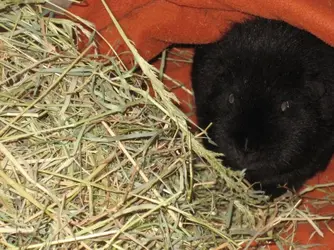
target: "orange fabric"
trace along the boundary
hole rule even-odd
[[[131,40],[135,43],[140,53],[146,59],[151,59],[172,43],[179,43],[194,44],[211,42],[219,38],[229,26],[231,22],[242,20],[252,15],[257,15],[269,18],[281,19],[301,28],[304,28],[334,46],[334,2],[330,0],[236,0],[117,0],[106,0],[110,8]],[[97,28],[110,43],[117,46],[120,51],[126,49],[119,35],[111,23],[109,16],[100,0],[86,0],[84,4],[79,5],[73,4],[70,10],[74,13],[94,23]],[[100,47],[102,53],[107,53],[109,49],[102,41]]]
[[[217,40],[229,27],[231,23],[249,18],[253,15],[282,20],[312,33],[329,44],[334,46],[334,1],[330,0],[105,0],[127,35],[135,44],[141,55],[148,60],[153,58],[170,45],[175,43],[182,44],[198,44],[211,42]],[[114,48],[119,52],[128,50],[122,41],[109,16],[100,0],[87,0],[82,4],[73,4],[69,10],[75,14],[94,23],[96,27]],[[309,239],[315,230],[307,223],[298,226],[295,242],[302,244],[324,244],[307,249],[334,249],[334,236],[322,221],[319,227],[324,233],[324,238],[315,234]],[[187,87],[191,88],[190,77],[191,64],[187,63],[177,63],[167,62],[167,74],[181,82]],[[334,215],[334,206],[314,207],[307,202],[313,198],[320,198],[324,196],[324,192],[315,191],[306,195],[310,199],[305,199],[303,206],[307,206],[311,211],[324,215]],[[334,160],[326,170],[307,182],[310,184],[316,184],[330,182],[334,182]],[[181,109],[186,113],[194,111],[191,105],[193,101],[192,96],[180,88],[173,90],[181,102]],[[103,41],[99,40],[99,52],[105,54],[110,53],[109,48]],[[175,86],[170,81],[165,82],[168,87]],[[131,58],[124,58],[127,64],[131,64]],[[79,46],[84,47],[85,38]],[[330,221],[329,225],[334,229],[334,224]],[[331,192],[331,188],[326,188],[326,192]],[[273,246],[269,249],[279,249]],[[194,114],[190,117],[195,120]]]
[[[323,222],[316,223],[318,224],[320,230],[324,233],[324,237],[322,237],[316,233],[314,234],[315,230],[308,223],[298,224],[297,234],[295,240],[304,244],[322,244],[322,246],[316,246],[309,249],[320,250],[334,250],[334,234],[330,230],[334,230],[334,221],[332,220],[328,222],[327,221],[327,225]],[[320,200],[333,200],[333,196],[334,186],[320,189],[304,195],[304,197],[302,206],[306,208],[310,211],[316,214],[319,214],[323,216],[334,216],[334,206],[327,203],[321,204],[321,201],[316,205],[314,201],[315,199]],[[316,185],[321,184],[330,183],[334,182],[334,157],[328,167],[328,168],[324,173],[320,173],[306,183],[309,185]]]

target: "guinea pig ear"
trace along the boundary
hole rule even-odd
[[[309,81],[307,84],[308,90],[308,95],[312,101],[309,103],[312,107],[312,103],[316,104],[316,106],[320,107],[320,114],[323,120],[332,120],[334,108],[333,110],[333,99],[330,88],[332,87],[329,85],[333,83],[327,81],[323,79],[322,81],[320,80]]]
[[[317,100],[323,96],[326,92],[327,91],[325,79],[324,80],[321,76],[321,73],[317,72],[316,73],[312,73],[311,75],[306,76],[306,81],[307,93],[313,100]]]
[[[333,67],[334,49],[328,45],[324,43],[316,43],[313,49],[309,59],[306,65],[307,70],[305,72],[304,78],[306,82],[306,85],[310,92],[313,97],[317,99],[321,98],[325,95],[330,92],[331,86],[333,83]],[[307,54],[307,51],[304,53]]]

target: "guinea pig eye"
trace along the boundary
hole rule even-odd
[[[288,101],[286,101],[281,104],[281,108],[282,112],[286,111],[289,107],[290,109],[290,105]]]
[[[230,94],[228,100],[230,104],[233,104],[234,102],[234,95],[232,94]]]

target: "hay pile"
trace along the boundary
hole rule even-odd
[[[274,239],[280,246],[284,243],[279,236],[284,225],[301,218],[296,200],[288,198],[274,204],[267,204],[267,198],[254,192],[241,180],[242,174],[229,171],[222,167],[213,154],[201,147],[199,136],[193,135],[189,130],[186,116],[174,105],[175,97],[164,88],[156,75],[163,74],[142,59],[128,40],[124,37],[139,66],[128,70],[116,56],[100,61],[77,51],[73,37],[78,31],[93,36],[80,24],[44,15],[46,10],[39,4],[28,3],[19,5],[14,1],[2,1],[0,5],[0,62],[1,66],[0,91],[0,218],[0,249],[217,249],[230,249],[247,248],[255,237],[263,241]],[[149,84],[155,93],[154,99],[147,93]],[[97,46],[92,42],[90,48]]]

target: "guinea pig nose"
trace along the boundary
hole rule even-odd
[[[246,137],[245,140],[244,149],[246,153],[248,150],[248,137]]]
[[[257,151],[259,148],[259,144],[258,139],[253,139],[255,138],[247,136],[244,138],[243,145],[243,151],[247,154],[253,153]]]

